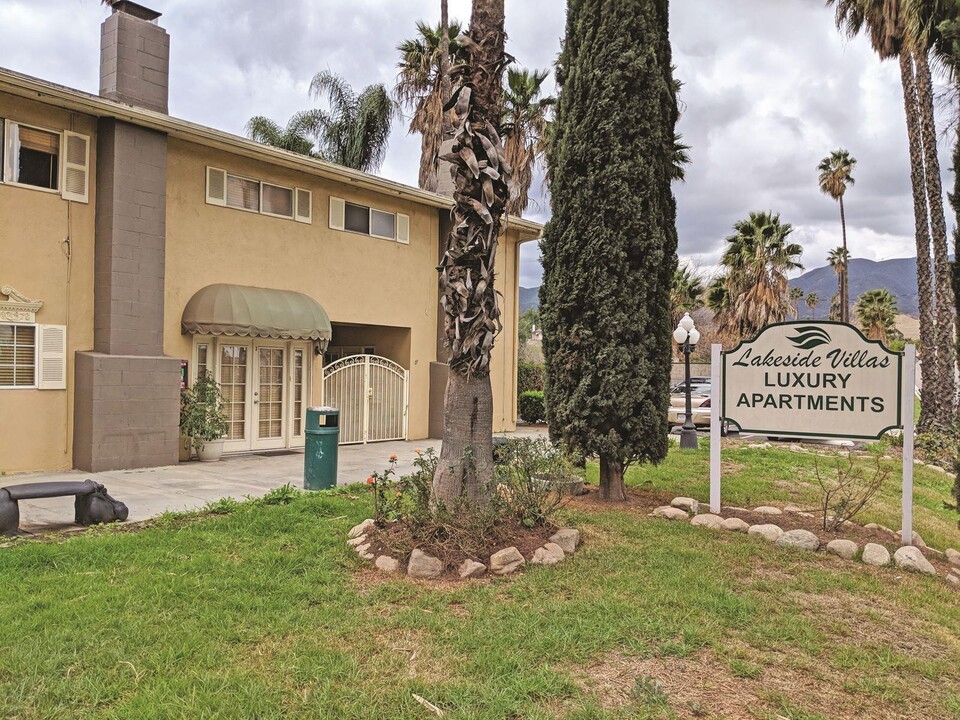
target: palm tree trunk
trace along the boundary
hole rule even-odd
[[[440,75],[441,101],[445,106],[451,96],[451,85],[449,63],[450,59],[448,38],[449,34],[448,5],[447,0],[440,0],[441,12],[441,39],[442,47],[440,57]],[[444,140],[451,127],[449,112],[443,114],[442,127]]]
[[[935,282],[935,305],[936,337],[939,372],[938,389],[944,399],[953,399],[955,390],[954,374],[955,352],[953,333],[953,319],[950,310],[953,305],[951,273],[948,254],[948,246],[939,161],[937,150],[932,81],[927,55],[922,52],[915,54],[918,99],[921,130],[925,156],[926,184],[933,244],[933,258]],[[943,430],[950,428],[953,420],[954,402],[943,401],[934,422]]]
[[[849,274],[847,244],[847,238],[845,222],[845,212],[842,193],[839,198],[842,233],[842,241],[844,253],[840,282],[840,294],[841,306],[840,321],[846,323],[850,322],[849,313]]]
[[[915,239],[917,255],[918,300],[920,319],[920,339],[923,357],[923,369],[921,395],[921,412],[917,428],[922,432],[932,429],[939,415],[939,365],[937,361],[936,340],[933,313],[933,290],[931,269],[930,240],[927,216],[927,202],[925,188],[923,153],[920,129],[919,112],[912,59],[909,53],[901,52],[899,58],[908,137],[915,224]]]
[[[441,299],[448,350],[449,368],[445,404],[443,444],[432,488],[431,504],[458,510],[486,505],[493,485],[493,401],[489,373],[490,357],[495,336],[501,328],[499,308],[494,283],[494,269],[504,210],[509,194],[510,175],[502,163],[503,149],[498,129],[502,112],[502,77],[505,64],[504,0],[474,0],[469,32],[467,67],[460,74],[457,126],[453,141],[456,152],[443,156],[454,165],[456,176],[452,227],[440,268]],[[474,174],[481,161],[497,175]],[[462,497],[467,507],[457,504]]]

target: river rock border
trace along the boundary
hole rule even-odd
[[[750,525],[740,518],[733,517],[725,518],[715,514],[699,512],[701,505],[693,498],[677,497],[670,504],[655,508],[650,514],[654,518],[684,522],[713,531],[739,532],[760,538],[775,545],[811,552],[822,550],[843,559],[880,567],[893,566],[902,570],[939,577],[937,570],[925,556],[924,552],[942,557],[949,567],[943,578],[949,583],[960,588],[960,551],[951,548],[942,553],[927,546],[918,533],[913,533],[913,545],[900,547],[891,554],[886,546],[876,543],[867,543],[861,548],[853,539],[835,538],[821,547],[821,541],[815,533],[805,529],[784,530],[774,522]],[[771,506],[759,506],[749,512],[774,519],[789,513],[805,517],[813,517],[799,508],[788,506],[782,509]],[[899,540],[900,533],[871,522],[863,528],[882,530]],[[743,510],[737,507],[729,510]]]
[[[480,578],[488,573],[499,576],[511,574],[528,564],[537,565],[554,565],[573,555],[580,543],[580,531],[572,528],[562,528],[553,534],[543,546],[538,547],[528,559],[514,546],[506,547],[491,554],[486,564],[467,557],[455,570],[461,579]],[[377,569],[390,574],[405,574],[412,578],[430,580],[439,578],[447,568],[441,559],[432,556],[417,548],[411,552],[404,569],[400,559],[387,555],[375,555],[369,551],[372,544],[370,536],[377,529],[373,519],[366,519],[348,531],[347,545],[364,560],[371,561]]]

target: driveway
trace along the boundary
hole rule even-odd
[[[0,487],[32,482],[75,481],[90,478],[104,485],[112,496],[128,505],[131,521],[145,520],[165,512],[198,509],[210,502],[226,497],[241,499],[247,496],[258,497],[287,483],[303,488],[303,450],[277,454],[230,455],[215,463],[190,462],[171,466],[92,473],[73,471],[54,473],[23,473],[0,478]],[[433,448],[439,453],[441,440],[416,440],[340,446],[338,485],[361,483],[374,472],[386,469],[392,454],[398,455],[397,473],[406,475],[412,471],[417,449]],[[21,531],[34,532],[76,527],[72,522],[74,497],[20,501]],[[519,428],[506,436],[536,436],[547,434],[543,426]]]

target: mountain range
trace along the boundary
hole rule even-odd
[[[895,295],[900,313],[916,317],[918,313],[918,298],[916,268],[916,258],[899,258],[880,261],[852,258],[849,264],[850,288],[849,294],[852,305],[862,293],[872,289],[886,289]],[[831,267],[825,266],[813,269],[791,280],[788,286],[800,288],[805,294],[816,293],[819,299],[813,314],[818,320],[828,317],[831,297],[837,290],[837,275]],[[531,288],[520,287],[520,313],[530,308],[537,308],[539,304],[539,287]],[[810,318],[811,312],[802,300],[800,306],[800,318]]]

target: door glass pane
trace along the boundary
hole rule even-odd
[[[304,352],[300,349],[295,349],[293,355],[293,405],[293,436],[298,437],[303,436],[303,430],[302,425],[303,419],[303,368]]]
[[[284,352],[283,348],[259,347],[258,351],[259,373],[258,435],[259,439],[276,438],[282,437],[283,397],[283,356]]]
[[[247,347],[235,345],[221,345],[220,350],[221,380],[221,389],[224,399],[228,423],[228,428],[224,439],[231,440],[241,440],[245,439],[246,395],[247,371],[248,366]]]

